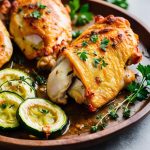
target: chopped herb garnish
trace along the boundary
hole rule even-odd
[[[25,77],[23,75],[22,77],[21,75],[20,80],[25,81]]]
[[[8,104],[4,103],[2,105],[1,103],[1,108],[4,109],[8,106],[6,105]]]
[[[79,36],[81,36],[79,35],[83,32],[79,31],[73,31],[72,34],[72,38],[75,39]]]
[[[94,43],[96,43],[98,40],[98,35],[97,34],[93,34],[92,36],[91,34],[90,40]]]
[[[100,65],[101,58],[93,58],[93,64],[96,69],[99,63]]]
[[[34,11],[30,14],[30,17],[37,19],[40,19],[42,15],[38,10]]]
[[[49,110],[43,109],[41,109],[40,112],[44,114],[48,114],[49,112]]]
[[[76,14],[80,7],[80,0],[69,0],[69,5],[71,10],[70,15],[72,20],[75,18]]]
[[[82,44],[83,48],[84,47],[88,46],[88,42],[87,41],[83,41]]]
[[[104,128],[104,123],[106,126],[106,118],[109,117],[111,119],[115,119],[115,121],[118,117],[117,111],[121,108],[123,109],[123,116],[125,119],[129,118],[131,113],[131,109],[129,108],[130,104],[132,104],[138,101],[144,100],[148,98],[150,92],[149,89],[150,83],[149,85],[150,77],[150,65],[144,66],[140,64],[139,64],[137,68],[137,70],[141,73],[142,77],[141,81],[138,83],[134,81],[130,84],[127,87],[127,89],[130,93],[130,95],[125,98],[126,99],[121,102],[122,103],[118,103],[118,105],[114,105],[110,107],[109,108],[108,112],[102,117],[99,118],[99,120],[96,125],[92,126],[91,128],[91,132],[97,132],[100,128],[102,125]]]
[[[40,85],[46,84],[46,79],[42,76],[38,75],[37,72],[33,71],[31,75],[32,75],[35,81],[35,82],[32,83],[32,86],[35,87],[35,83],[39,84]]]
[[[85,51],[81,52],[76,53],[79,55],[79,56],[81,60],[86,61],[88,58],[87,54],[89,54]]]
[[[107,39],[106,37],[101,41],[100,46],[100,48],[104,51],[106,51],[106,47],[107,47],[109,43],[109,39]]]
[[[93,14],[89,12],[87,12],[79,14],[77,19],[76,26],[82,26],[90,22],[93,18]]]
[[[129,5],[127,0],[104,0],[106,1],[116,5],[124,9],[127,9]]]
[[[97,67],[100,63],[100,67],[102,70],[104,66],[105,67],[109,64],[105,62],[104,57],[100,57],[102,58],[93,58],[93,64],[96,69]]]
[[[37,3],[38,8],[42,9],[46,9],[44,8],[48,7],[40,3]]]
[[[108,65],[108,62],[107,64],[103,58],[102,60],[101,69],[102,69]]]
[[[80,0],[70,0],[69,3],[69,5],[71,9],[71,11],[70,15],[72,20],[74,20],[76,17],[76,20],[75,25],[77,26],[81,26],[86,24],[90,22],[93,18],[93,14],[90,12],[89,11],[89,4],[84,4],[84,5],[80,7]]]

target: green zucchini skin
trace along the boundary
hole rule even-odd
[[[7,69],[0,70],[0,85],[1,85],[5,82],[11,80],[17,80],[21,78],[19,77],[25,77],[26,81],[27,82],[31,85],[32,85],[33,79],[26,73],[20,70],[16,69],[6,68]],[[5,76],[7,78],[2,78]]]
[[[19,95],[24,99],[31,98],[35,98],[36,96],[36,92],[33,86],[28,83],[28,82],[20,80],[20,79],[16,80],[10,80],[5,82],[0,86],[0,90],[3,91],[8,91],[13,92]],[[6,85],[10,83],[15,83],[17,86],[22,84],[22,87],[26,90],[28,90],[28,93],[24,94],[27,95],[23,97],[23,96],[16,91],[9,89],[9,87],[10,86]],[[22,83],[19,83],[20,82]]]
[[[31,134],[32,134],[38,137],[39,138],[43,139],[47,139],[46,135],[47,134],[42,131],[37,130],[31,126],[28,125],[22,118],[20,114],[20,110],[22,105],[24,105],[24,104],[27,100],[31,100],[31,99],[27,99],[24,103],[22,103],[17,111],[17,118],[20,124],[20,126]],[[64,124],[57,130],[55,131],[51,131],[50,136],[49,134],[48,139],[50,139],[60,136],[65,132],[69,125],[69,120],[67,116],[66,115],[66,120]],[[45,100],[45,101],[54,106],[59,107],[59,106],[56,105],[47,100]],[[40,98],[32,98],[32,101],[34,99],[35,101],[39,99],[42,99]],[[62,108],[58,108],[60,109]]]
[[[16,130],[20,128],[20,124],[18,124],[18,126],[15,126],[15,127],[5,127],[0,125],[0,131],[12,131],[12,130]],[[13,92],[10,92],[10,91],[2,91],[2,92],[0,92],[0,96],[1,96],[1,94],[8,94],[8,95],[13,95],[20,99],[20,102],[23,102],[24,100],[21,96]],[[16,114],[17,114],[18,109],[17,109]],[[16,116],[17,119],[17,116]],[[19,106],[18,107],[19,108]],[[21,104],[21,103],[20,103]],[[17,121],[18,121],[18,120]],[[18,122],[19,123],[19,122]]]
[[[24,123],[19,115],[18,110],[17,112],[17,120],[19,121],[20,127],[20,128],[25,129],[28,133],[33,135],[37,137],[38,137],[38,138],[43,140],[43,139],[47,140],[46,135],[45,133],[41,132],[40,132],[29,126]],[[48,136],[48,139],[53,139],[58,137],[64,134],[65,131],[67,130],[70,123],[69,124],[69,119],[67,119],[66,124],[61,128],[58,130],[54,132],[51,132],[50,136]]]

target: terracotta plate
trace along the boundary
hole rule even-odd
[[[122,120],[122,119],[116,122],[111,122],[110,124],[105,130],[92,134],[85,132],[79,135],[74,133],[73,135],[68,134],[58,139],[48,140],[29,140],[25,138],[20,137],[20,133],[16,132],[10,135],[9,134],[4,134],[0,135],[0,145],[4,147],[10,148],[21,149],[32,149],[36,148],[45,150],[48,149],[68,149],[66,148],[74,149],[78,147],[87,146],[98,143],[103,141],[107,138],[119,132],[123,129],[136,122],[142,118],[147,114],[149,113],[150,109],[150,104],[149,100],[145,101],[134,106],[134,113],[130,119],[126,120]],[[98,14],[106,16],[111,14],[124,17],[129,20],[134,31],[134,32],[138,34],[140,38],[140,47],[143,52],[143,55],[149,56],[150,52],[150,32],[147,27],[144,26],[143,23],[125,11],[117,7],[107,3],[100,0],[82,0],[82,2],[90,4],[90,8],[93,13],[98,15]],[[145,64],[150,64],[150,58],[146,57],[145,56],[142,63]]]

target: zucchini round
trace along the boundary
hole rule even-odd
[[[21,104],[18,110],[17,117],[18,115],[18,119],[23,126],[33,134],[41,137],[45,137],[47,138],[53,136],[61,135],[63,133],[67,126],[68,120],[66,115],[64,111],[58,106],[50,102],[50,101],[38,98],[34,99],[28,99]]]
[[[1,85],[5,82],[11,80],[17,80],[21,78],[24,78],[26,81],[27,82],[31,85],[32,85],[32,80],[30,76],[29,76],[24,72],[16,69],[6,68],[8,69],[4,69],[0,71],[0,85]]]
[[[9,130],[17,128],[19,125],[19,124],[16,117],[17,110],[19,106],[23,101],[23,99],[18,95],[14,93],[5,91],[6,92],[1,92],[0,95],[0,129],[5,130]]]
[[[16,93],[22,97],[23,99],[32,98],[36,97],[35,90],[30,84],[25,81],[19,80],[9,80],[11,81],[7,81],[0,86],[0,90],[3,91],[8,91]]]

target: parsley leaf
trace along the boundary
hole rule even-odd
[[[83,40],[82,45],[84,47],[88,46],[88,44],[85,40],[84,42]]]
[[[24,76],[20,76],[20,80],[25,81],[26,80]]]
[[[108,64],[108,62],[107,64],[103,58],[102,61],[101,68],[102,70],[104,66],[105,68]]]
[[[38,8],[43,9],[45,9],[47,6],[40,3],[37,3]]]
[[[94,43],[96,43],[98,40],[98,35],[97,34],[93,34],[92,36],[91,34],[90,40]]]
[[[127,86],[127,90],[131,93],[138,91],[136,90],[141,86],[139,84],[134,81],[132,83]]]
[[[89,54],[85,51],[81,52],[76,53],[79,55],[79,56],[81,60],[86,61],[88,58],[87,54]]]
[[[137,100],[141,101],[147,98],[149,93],[147,89],[145,88],[143,88],[137,93],[136,98]]]
[[[93,58],[93,64],[96,69],[99,63],[100,65],[101,58]]]
[[[36,82],[37,84],[40,85],[46,84],[46,79],[42,76],[38,75],[37,72],[33,71],[31,74],[35,81],[35,82],[32,83],[33,88],[35,85]]]
[[[8,104],[4,103],[2,105],[1,103],[1,108],[4,109],[8,106],[6,105]]]
[[[114,4],[124,9],[127,9],[129,5],[127,0],[104,0],[110,3]]]
[[[30,17],[37,19],[40,19],[42,15],[38,10],[34,11],[30,14]]]
[[[89,12],[85,12],[83,13],[79,13],[76,23],[76,26],[82,26],[90,22],[93,18],[93,14]]]
[[[81,36],[79,35],[83,32],[79,31],[73,31],[72,34],[72,38],[75,39],[79,36]]]
[[[49,110],[43,109],[41,109],[40,112],[44,114],[48,114],[49,112]]]
[[[110,40],[105,37],[101,42],[100,44],[100,48],[104,51],[106,51],[106,47],[107,47],[110,41],[108,41]]]
[[[146,77],[147,83],[149,86],[150,84],[150,65],[144,66],[141,64],[139,64],[137,68],[140,72],[145,79]]]
[[[69,5],[71,9],[70,15],[72,20],[75,20],[75,25],[77,26],[81,26],[86,24],[90,22],[93,18],[93,14],[90,12],[89,11],[89,4],[84,4],[84,5],[80,7],[80,0],[70,0],[69,3]]]
[[[70,9],[71,7],[71,11],[70,15],[72,20],[74,19],[77,11],[79,10],[80,6],[80,0],[70,0],[69,3]]]
[[[96,69],[99,63],[101,68],[102,70],[104,66],[105,67],[109,64],[105,62],[104,57],[100,57],[102,58],[93,58],[93,64]]]

